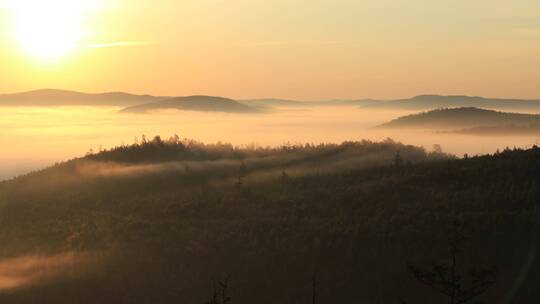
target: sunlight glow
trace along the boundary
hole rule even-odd
[[[60,59],[74,50],[81,42],[83,21],[85,13],[97,7],[100,1],[82,0],[13,0],[9,2],[7,7],[11,17],[11,29],[13,37],[22,50],[41,61],[48,61]]]

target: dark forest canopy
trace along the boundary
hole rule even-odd
[[[164,140],[159,136],[148,139],[143,135],[139,141],[131,145],[118,146],[109,150],[100,151],[96,154],[91,150],[85,159],[97,161],[109,161],[123,163],[149,163],[188,160],[204,161],[229,159],[234,160],[243,160],[251,158],[275,158],[286,157],[292,155],[296,155],[304,161],[308,162],[315,158],[328,158],[339,159],[345,157],[373,155],[383,159],[393,156],[398,151],[409,157],[411,161],[415,161],[439,157],[450,157],[450,155],[438,152],[428,153],[422,148],[401,144],[390,139],[380,142],[375,142],[367,140],[344,142],[340,144],[327,143],[313,144],[309,143],[303,144],[285,144],[277,147],[263,146],[246,146],[238,147],[231,144],[219,142],[214,144],[207,144],[189,139],[181,139],[177,134]]]
[[[417,285],[406,268],[410,262],[427,268],[435,258],[445,257],[450,224],[458,222],[467,228],[468,240],[459,257],[465,270],[480,263],[499,267],[496,285],[481,299],[489,303],[531,302],[538,298],[539,263],[529,257],[539,240],[540,206],[540,149],[510,149],[494,154],[460,159],[391,141],[377,142],[365,141],[315,145],[285,145],[281,147],[236,147],[226,144],[204,144],[175,137],[166,140],[156,137],[136,144],[90,154],[23,177],[0,183],[0,254],[4,257],[37,254],[56,254],[65,252],[96,253],[104,260],[92,271],[1,294],[0,299],[12,303],[34,303],[38,300],[59,303],[206,303],[211,296],[211,281],[227,278],[232,303],[302,303],[311,301],[314,276],[317,283],[317,298],[320,303],[394,303],[402,297],[413,303],[438,303],[443,299]]]

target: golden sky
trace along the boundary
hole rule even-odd
[[[269,97],[308,99],[343,98],[395,98],[427,93],[480,95],[494,97],[540,98],[540,0],[439,0],[171,0],[0,0],[0,92],[13,92],[41,88],[58,88],[92,92],[115,91],[169,95],[209,94],[236,98]]]

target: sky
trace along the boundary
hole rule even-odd
[[[56,88],[91,92],[122,91],[160,95],[182,95],[203,94],[242,98],[270,97],[312,100],[335,98],[400,98],[423,94],[455,94],[540,99],[540,0],[451,0],[271,0],[19,0],[0,0],[0,92],[7,93],[43,88]]]

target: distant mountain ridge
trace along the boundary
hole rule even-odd
[[[362,106],[370,104],[379,101],[371,99],[341,99],[329,100],[307,101],[303,101],[286,99],[266,98],[259,99],[239,100],[242,103],[249,106],[264,107],[304,107],[327,106]]]
[[[41,89],[32,91],[10,94],[0,94],[0,106],[128,106],[160,100],[168,97],[163,97],[147,95],[138,95],[120,92],[96,93],[84,93],[66,90],[48,89]]]
[[[441,129],[462,129],[480,127],[487,127],[513,125],[524,125],[540,123],[540,115],[532,114],[509,113],[470,107],[466,108],[451,108],[434,110],[411,115],[403,116],[382,125],[378,128],[397,128],[401,129],[408,128]]]
[[[126,113],[144,113],[150,111],[171,109],[193,111],[212,112],[235,113],[256,113],[261,111],[259,110],[231,99],[221,97],[198,95],[194,96],[177,97],[129,107],[122,110],[119,112]]]
[[[410,110],[429,110],[437,108],[443,108],[470,107],[491,109],[504,110],[536,110],[540,109],[540,100],[511,99],[497,98],[488,98],[472,96],[456,95],[442,96],[444,95],[420,95],[407,99],[402,99],[373,102],[365,105],[365,107],[370,108],[395,109]]]
[[[243,104],[248,106],[261,107],[273,107],[277,106],[288,107],[302,107],[309,106],[309,102],[286,99],[268,98],[262,98],[260,99],[238,100]]]
[[[270,98],[248,99],[244,100],[221,97],[212,97],[237,103],[224,112],[245,112],[258,111],[282,107],[296,107],[341,106],[355,106],[366,109],[418,110],[428,110],[440,108],[472,107],[506,111],[510,110],[517,111],[540,110],[540,100],[509,99],[499,98],[490,98],[455,95],[446,96],[440,95],[420,95],[407,99],[387,100],[365,99],[340,99],[309,101],[286,99]],[[92,93],[85,93],[67,90],[49,89],[42,89],[25,92],[8,94],[0,94],[0,106],[33,106],[37,107],[44,106],[115,106],[124,107],[141,106],[145,104],[186,97],[139,95],[122,92]],[[215,111],[220,108],[208,105],[191,106],[183,105],[179,108],[201,111]],[[166,105],[171,102],[166,102],[161,105]],[[204,104],[204,100],[199,101]]]

